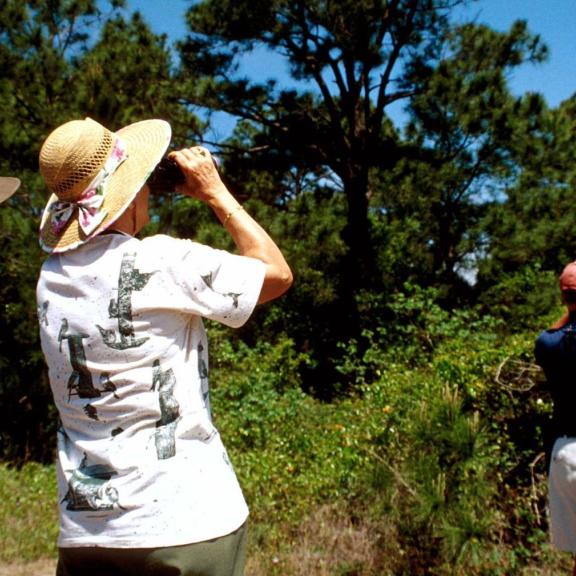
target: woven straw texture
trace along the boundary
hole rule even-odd
[[[10,177],[0,177],[0,203],[4,201],[14,194],[14,193],[19,187],[21,182],[18,178]]]
[[[171,137],[170,125],[166,121],[154,119],[135,123],[121,129],[116,133],[126,145],[127,158],[111,176],[106,185],[102,209],[107,214],[102,223],[87,237],[79,225],[77,210],[60,235],[55,235],[50,222],[49,207],[58,200],[72,201],[77,199],[102,168],[113,148],[114,134],[98,123],[88,118],[66,123],[52,132],[43,144],[40,154],[40,171],[52,195],[44,212],[40,228],[40,241],[43,249],[49,252],[62,252],[75,248],[107,229],[124,211],[132,201],[166,151]]]

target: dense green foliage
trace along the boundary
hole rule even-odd
[[[0,174],[20,176],[23,188],[0,209],[0,454],[5,517],[17,519],[27,537],[14,533],[3,559],[48,554],[54,519],[41,530],[47,539],[35,549],[28,524],[34,497],[40,502],[54,486],[33,496],[17,485],[40,486],[47,471],[34,463],[52,463],[56,420],[37,332],[34,290],[42,257],[35,235],[45,196],[37,170],[38,147],[51,129],[68,119],[90,116],[113,129],[147,117],[164,117],[173,125],[175,147],[205,141],[212,113],[227,112],[239,120],[228,139],[209,143],[221,158],[221,174],[237,197],[277,240],[294,271],[296,284],[283,299],[259,308],[246,326],[236,332],[210,325],[215,415],[252,504],[259,563],[263,574],[298,574],[289,553],[307,545],[300,556],[302,574],[521,574],[526,567],[553,560],[543,543],[546,527],[543,449],[550,406],[532,362],[532,340],[559,313],[556,277],[565,262],[575,258],[574,208],[576,96],[551,110],[539,94],[511,95],[506,78],[518,67],[544,60],[547,47],[519,20],[506,32],[452,18],[464,0],[192,1],[187,16],[189,35],[175,46],[153,32],[138,14],[128,15],[123,0],[1,0],[0,5]],[[153,198],[154,220],[146,233],[163,232],[231,249],[231,240],[209,211],[188,198]],[[238,74],[238,62],[267,49],[285,57],[294,85],[283,89],[273,81],[259,84]],[[306,529],[338,543],[327,557]],[[390,109],[405,106],[406,124],[393,125]],[[345,532],[355,545],[339,540]]]
[[[449,315],[427,301],[424,293],[410,300],[400,298],[395,305],[397,314],[413,320],[402,335],[373,335],[371,348],[360,358],[352,345],[342,353],[340,369],[356,374],[357,393],[327,404],[300,391],[297,368],[308,360],[287,337],[250,347],[230,339],[214,325],[212,333],[215,352],[213,412],[251,507],[250,573],[256,575],[352,574],[366,576],[443,574],[447,575],[482,574],[503,575],[548,573],[552,565],[561,566],[563,559],[546,547],[545,466],[542,454],[550,406],[540,373],[529,365],[533,333],[503,337],[494,319],[470,314]],[[55,521],[53,467],[42,468],[30,463],[21,469],[1,467],[4,527],[11,526],[1,558],[4,562],[54,554]],[[366,380],[366,366],[377,378]]]

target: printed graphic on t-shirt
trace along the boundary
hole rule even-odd
[[[119,497],[117,489],[111,485],[110,479],[118,473],[105,464],[88,465],[86,454],[83,459],[79,467],[73,471],[68,483],[68,490],[62,501],[67,503],[66,510],[75,511],[102,511],[111,510],[115,507],[122,508],[119,503]]]
[[[225,293],[217,292],[213,287],[212,272],[206,275],[201,275],[202,279],[209,288],[214,292],[223,296],[231,298],[233,303],[233,308],[238,308],[239,302],[239,298],[244,293],[235,293],[231,292]]]
[[[62,341],[66,340],[68,344],[69,353],[72,372],[68,380],[67,388],[68,392],[68,401],[75,395],[83,399],[101,398],[102,393],[112,393],[115,399],[120,399],[116,392],[117,388],[110,378],[110,374],[106,372],[101,373],[99,380],[99,389],[94,386],[91,372],[88,370],[83,340],[90,337],[84,333],[70,333],[68,320],[63,318],[61,324],[58,339],[60,346],[60,352],[62,352]],[[89,403],[82,408],[87,417],[95,421],[99,420],[97,408]]]
[[[136,253],[123,253],[118,283],[118,299],[111,299],[108,310],[109,318],[117,318],[119,335],[113,330],[109,330],[97,325],[106,346],[115,349],[121,350],[138,347],[148,340],[148,337],[136,338],[132,321],[132,304],[131,300],[133,291],[139,291],[143,289],[154,272],[148,273],[142,273],[135,268]]]
[[[69,326],[67,318],[63,318],[58,336],[59,348],[62,353],[62,341],[66,340],[68,344],[69,353],[72,372],[68,380],[68,401],[73,394],[83,398],[95,398],[101,395],[100,391],[94,387],[91,374],[87,367],[85,351],[82,340],[88,338],[89,334],[81,333],[74,334],[69,332]]]
[[[93,420],[97,421],[99,420],[98,415],[97,408],[90,404],[86,404],[88,405],[84,406],[83,410],[87,417],[88,417]]]
[[[99,378],[100,384],[100,388],[102,392],[112,392],[114,398],[119,399],[119,397],[116,392],[117,390],[116,385],[111,381],[109,372],[102,372]]]
[[[209,408],[209,373],[207,363],[203,356],[204,348],[201,342],[198,346],[198,371],[201,383],[201,387],[202,397],[205,407]]]
[[[162,372],[159,360],[155,360],[153,364],[153,377],[151,391],[158,390],[161,416],[156,423],[155,441],[158,460],[172,458],[176,453],[176,447],[175,434],[177,422],[180,415],[180,409],[179,404],[174,395],[174,391],[176,384],[176,379],[172,368]]]
[[[43,305],[38,305],[37,310],[39,323],[40,325],[44,324],[46,326],[50,325],[49,324],[47,314],[49,305],[49,301],[46,301],[41,304]]]

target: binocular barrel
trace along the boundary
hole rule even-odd
[[[149,185],[152,194],[174,193],[176,186],[185,182],[185,177],[177,163],[172,159],[168,157],[164,157],[158,164],[147,180],[148,187]],[[215,157],[211,156],[214,165],[218,170],[219,164]]]

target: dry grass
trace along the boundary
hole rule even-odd
[[[363,521],[353,522],[348,515],[342,513],[334,506],[326,506],[319,509],[303,522],[292,536],[290,547],[282,546],[282,550],[272,551],[253,550],[248,560],[247,576],[269,576],[273,575],[292,576],[332,576],[336,575],[365,576],[383,576],[378,564],[382,552],[381,547],[369,525]]]
[[[323,507],[312,513],[290,536],[283,534],[279,537],[280,544],[276,546],[269,542],[257,547],[255,543],[250,546],[246,576],[394,576],[405,572],[405,559],[397,544],[397,537],[392,526],[388,527],[388,534],[382,534],[384,527],[381,521],[377,529],[366,520],[352,520],[346,510],[335,505]],[[572,574],[572,561],[571,555],[557,552],[545,544],[540,558],[534,564],[514,571],[519,576],[567,576]],[[508,573],[503,566],[499,571],[496,567],[495,575]]]
[[[13,563],[7,564],[0,564],[0,576],[54,576],[56,567],[56,560],[52,559],[40,559],[33,562],[18,564]]]

